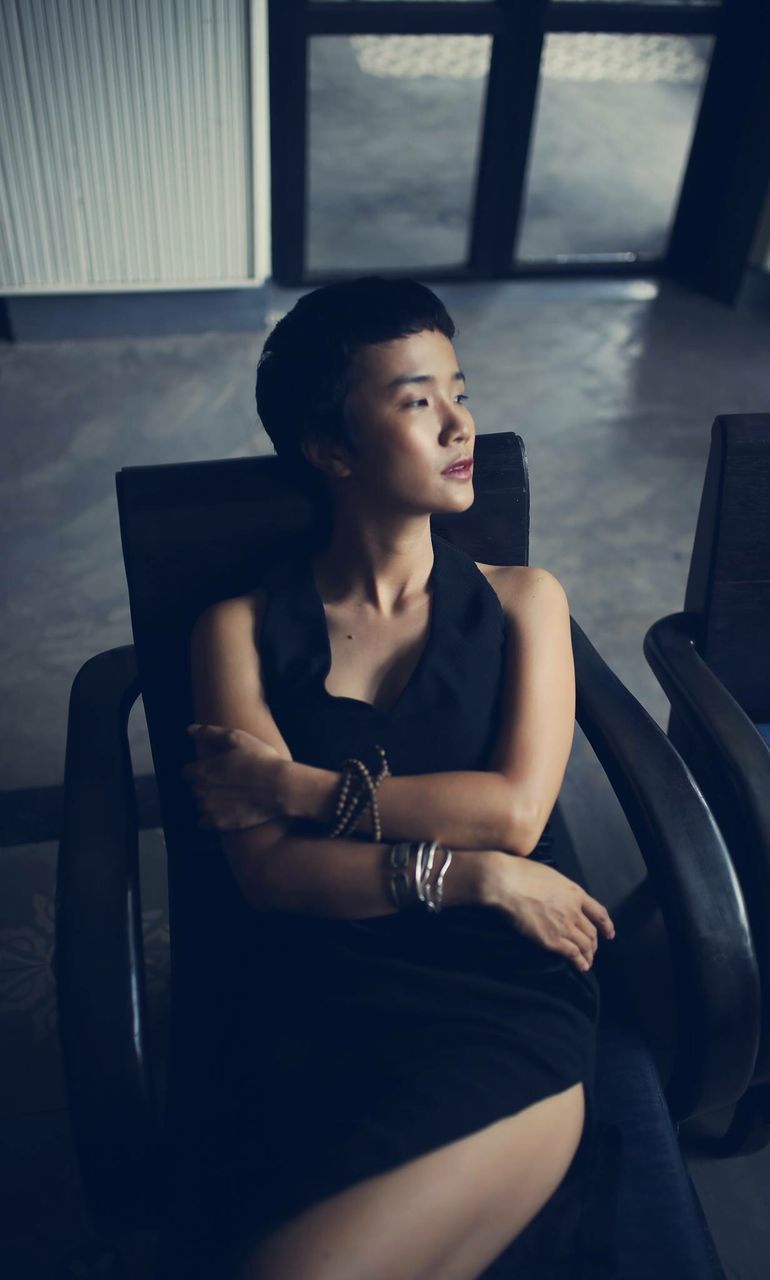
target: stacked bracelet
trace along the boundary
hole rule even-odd
[[[452,859],[452,850],[438,842],[421,842],[392,844],[390,851],[390,890],[393,901],[399,910],[420,906],[433,914],[442,910],[444,880]],[[390,773],[385,751],[380,745],[375,745],[381,761],[377,777],[373,778],[367,767],[360,759],[352,757],[344,761],[335,808],[335,816],[328,834],[334,838],[349,834],[355,830],[366,807],[371,807],[373,841],[378,844],[383,838],[377,798],[377,788]]]
[[[333,838],[352,833],[356,828],[366,808],[371,807],[373,838],[376,843],[382,840],[382,829],[376,792],[383,779],[391,774],[384,749],[377,743],[376,749],[380,757],[380,767],[377,777],[373,779],[366,765],[359,758],[349,758],[344,761],[335,810],[335,817],[328,835]]]
[[[393,869],[390,879],[391,896],[397,908],[401,910],[422,904],[425,909],[433,913],[442,909],[444,879],[452,860],[452,850],[437,842],[394,843],[390,852],[390,864]],[[443,859],[439,867],[437,862],[437,874],[433,877],[434,864],[437,851],[441,851]],[[414,856],[414,872],[410,872]]]

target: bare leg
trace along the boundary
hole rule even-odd
[[[314,1205],[264,1239],[240,1267],[236,1280],[391,1280],[475,1280],[534,1217],[563,1180],[578,1147],[584,1123],[585,1106],[582,1082],[564,1091],[390,1171],[358,1183],[336,1195]]]

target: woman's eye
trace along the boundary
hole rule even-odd
[[[405,402],[402,407],[407,408],[412,408],[427,404],[428,402],[426,398],[421,398],[421,399]],[[463,402],[467,401],[469,397],[468,394],[461,393],[454,397],[457,402]]]

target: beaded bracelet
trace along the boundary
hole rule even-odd
[[[376,795],[376,789],[385,777],[390,773],[384,751],[378,746],[382,762],[377,779],[373,780],[367,768],[360,760],[354,759],[346,761],[340,788],[340,797],[337,804],[337,821],[330,833],[333,837],[351,833],[355,828],[368,804],[372,804],[373,830],[375,840],[380,840],[382,834]],[[356,779],[358,790],[347,798],[357,770],[359,775]]]
[[[377,743],[376,748],[381,760],[380,768],[377,777],[373,779],[366,765],[358,758],[349,758],[344,761],[335,810],[335,816],[328,834],[333,838],[350,834],[357,827],[366,808],[371,805],[374,842],[380,842],[383,837],[376,790],[384,779],[391,774],[384,749]]]
[[[349,759],[344,762],[335,814],[335,822],[329,834],[333,837],[349,834],[355,827],[369,797],[365,768],[362,762],[356,759]]]
[[[382,838],[382,831],[377,794],[377,789],[386,776],[391,776],[385,753],[378,744],[375,748],[378,752],[381,760],[380,767],[377,777],[373,780],[367,770],[364,775],[369,794],[366,802],[361,811],[361,815],[365,810],[367,804],[371,807],[372,835],[374,842],[379,843]]]

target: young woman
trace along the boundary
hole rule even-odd
[[[599,938],[615,934],[606,909],[551,863],[544,837],[574,739],[575,691],[568,602],[560,582],[545,568],[478,564],[431,530],[431,513],[462,513],[472,505],[475,426],[454,346],[454,325],[437,296],[418,282],[372,277],[317,289],[301,298],[269,335],[259,362],[256,399],[263,424],[292,476],[326,505],[328,534],[314,555],[283,562],[268,586],[209,607],[195,623],[191,651],[198,763],[187,767],[206,824],[220,829],[224,854],[255,919],[255,965],[261,965],[255,1043],[240,1050],[222,1147],[229,1169],[230,1273],[239,1280],[468,1280],[481,1275],[550,1200],[591,1140],[593,1056],[600,992],[591,968]]]

